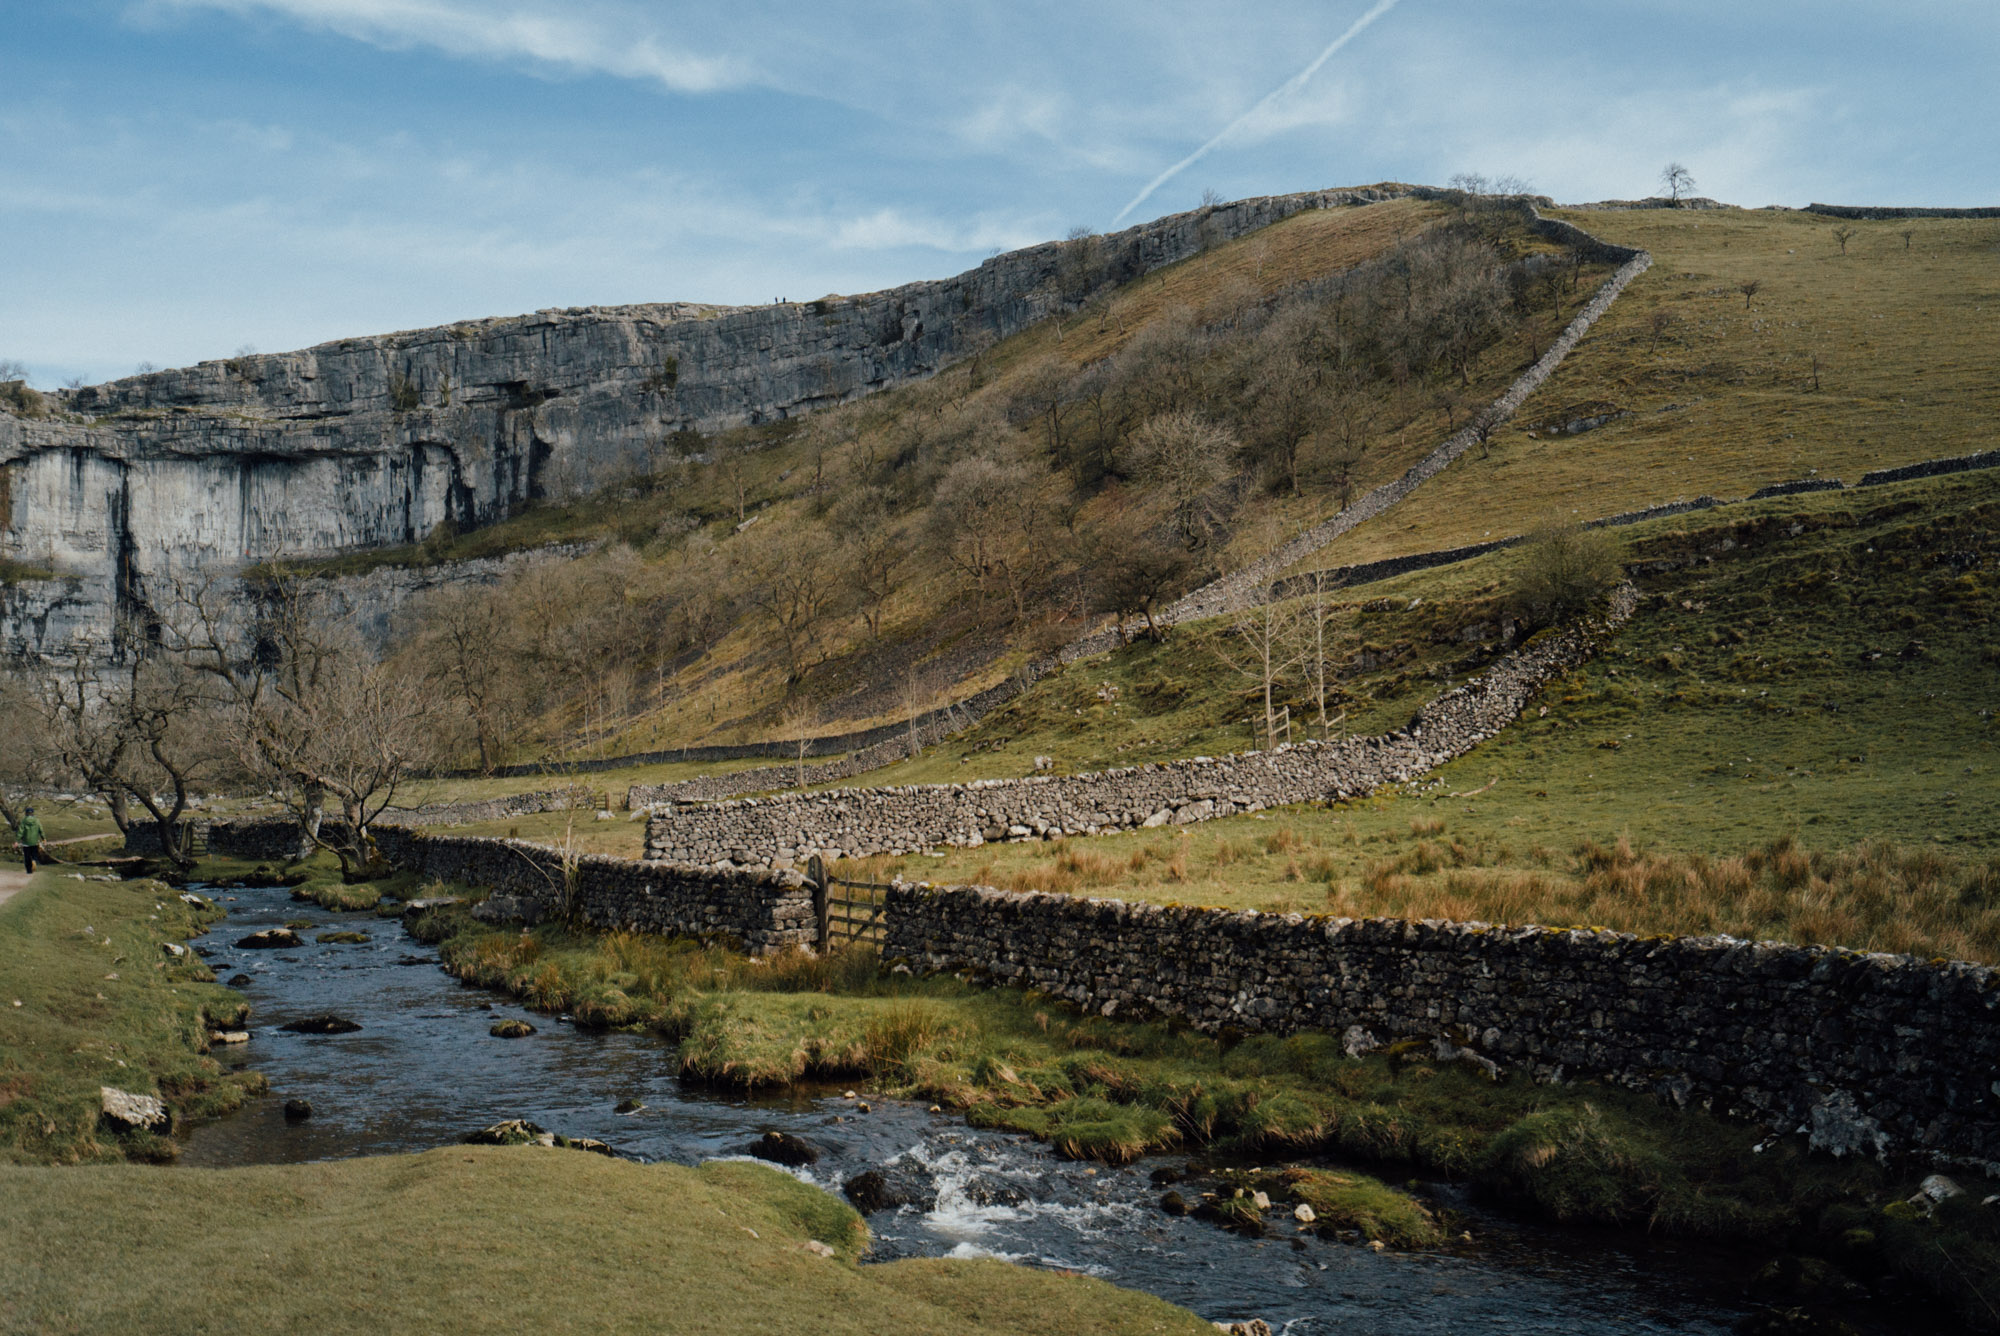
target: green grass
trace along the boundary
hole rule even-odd
[[[495,1331],[722,1333],[1041,1333],[1057,1311],[1064,1330],[1113,1336],[1214,1331],[1185,1310],[1084,1277],[1021,1269],[993,1261],[922,1260],[858,1267],[867,1230],[847,1205],[778,1171],[748,1164],[642,1165],[589,1154],[535,1148],[450,1147],[418,1155],[218,1171],[0,1169],[0,1331],[37,1333],[119,1331],[291,1333],[295,1331],[485,1333]]]
[[[180,1124],[234,1107],[264,1085],[257,1074],[226,1074],[205,1054],[209,1030],[240,1026],[247,1007],[233,992],[212,985],[213,974],[192,954],[175,958],[162,947],[198,934],[221,915],[216,907],[187,905],[173,889],[155,881],[107,882],[74,879],[58,868],[38,872],[27,887],[0,906],[0,1161],[69,1163],[172,1158],[173,1142],[151,1134],[116,1135],[100,1122],[100,1085],[160,1096]]]
[[[1970,1306],[2000,1279],[2000,1224],[1971,1211],[1934,1226],[1897,1215],[1924,1170],[1835,1162],[1790,1136],[1756,1150],[1764,1131],[1591,1082],[1551,1086],[1435,1060],[1431,1045],[1408,1041],[1359,1059],[1346,1057],[1337,1038],[1320,1034],[1213,1039],[1172,1024],[1087,1017],[1036,993],[977,987],[954,978],[878,975],[872,952],[753,961],[717,948],[624,934],[578,935],[556,927],[495,931],[447,909],[416,925],[456,974],[589,1023],[649,1029],[680,1041],[684,1076],[753,1090],[835,1078],[961,1110],[972,1123],[1035,1135],[1066,1155],[1121,1164],[1148,1152],[1185,1151],[1265,1164],[1326,1156],[1463,1180],[1527,1213],[1560,1221],[1639,1226],[1681,1236],[1756,1242],[1786,1238],[1803,1250],[1833,1249],[1858,1220],[1875,1229],[1864,1250],[1871,1265],[1904,1269]],[[1442,1224],[1418,1202],[1363,1175],[1333,1169],[1326,1178],[1289,1175],[1241,1181],[1326,1215],[1328,1227],[1403,1246],[1431,1246]],[[1963,1262],[1963,1276],[1931,1275],[1926,1258],[1942,1245]]]

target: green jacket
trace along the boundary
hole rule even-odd
[[[44,833],[38,818],[33,815],[28,815],[23,818],[17,833],[17,841],[20,845],[32,847],[40,845],[44,838]]]

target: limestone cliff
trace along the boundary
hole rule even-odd
[[[0,412],[0,555],[58,573],[58,579],[0,589],[0,651],[48,652],[78,637],[110,645],[119,612],[143,609],[167,573],[224,574],[249,561],[320,555],[416,541],[446,521],[462,529],[495,522],[528,500],[572,496],[639,470],[663,437],[680,427],[707,431],[786,417],[931,375],[987,339],[1008,336],[1061,307],[1077,286],[1058,242],[1000,255],[963,274],[870,294],[758,307],[714,307],[679,303],[566,309],[323,344],[300,352],[253,355],[132,377],[53,396],[51,414],[33,420]],[[1305,209],[1365,203],[1408,193],[1391,187],[1258,198],[1168,217],[1104,238],[1092,282],[1122,282]]]

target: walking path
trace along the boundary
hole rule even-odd
[[[26,887],[29,879],[26,873],[17,867],[0,869],[0,905],[4,905],[16,892]]]

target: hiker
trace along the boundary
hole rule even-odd
[[[34,872],[37,859],[41,857],[40,846],[44,838],[43,829],[31,805],[26,810],[16,833],[17,844],[23,857],[26,871],[30,874]]]

